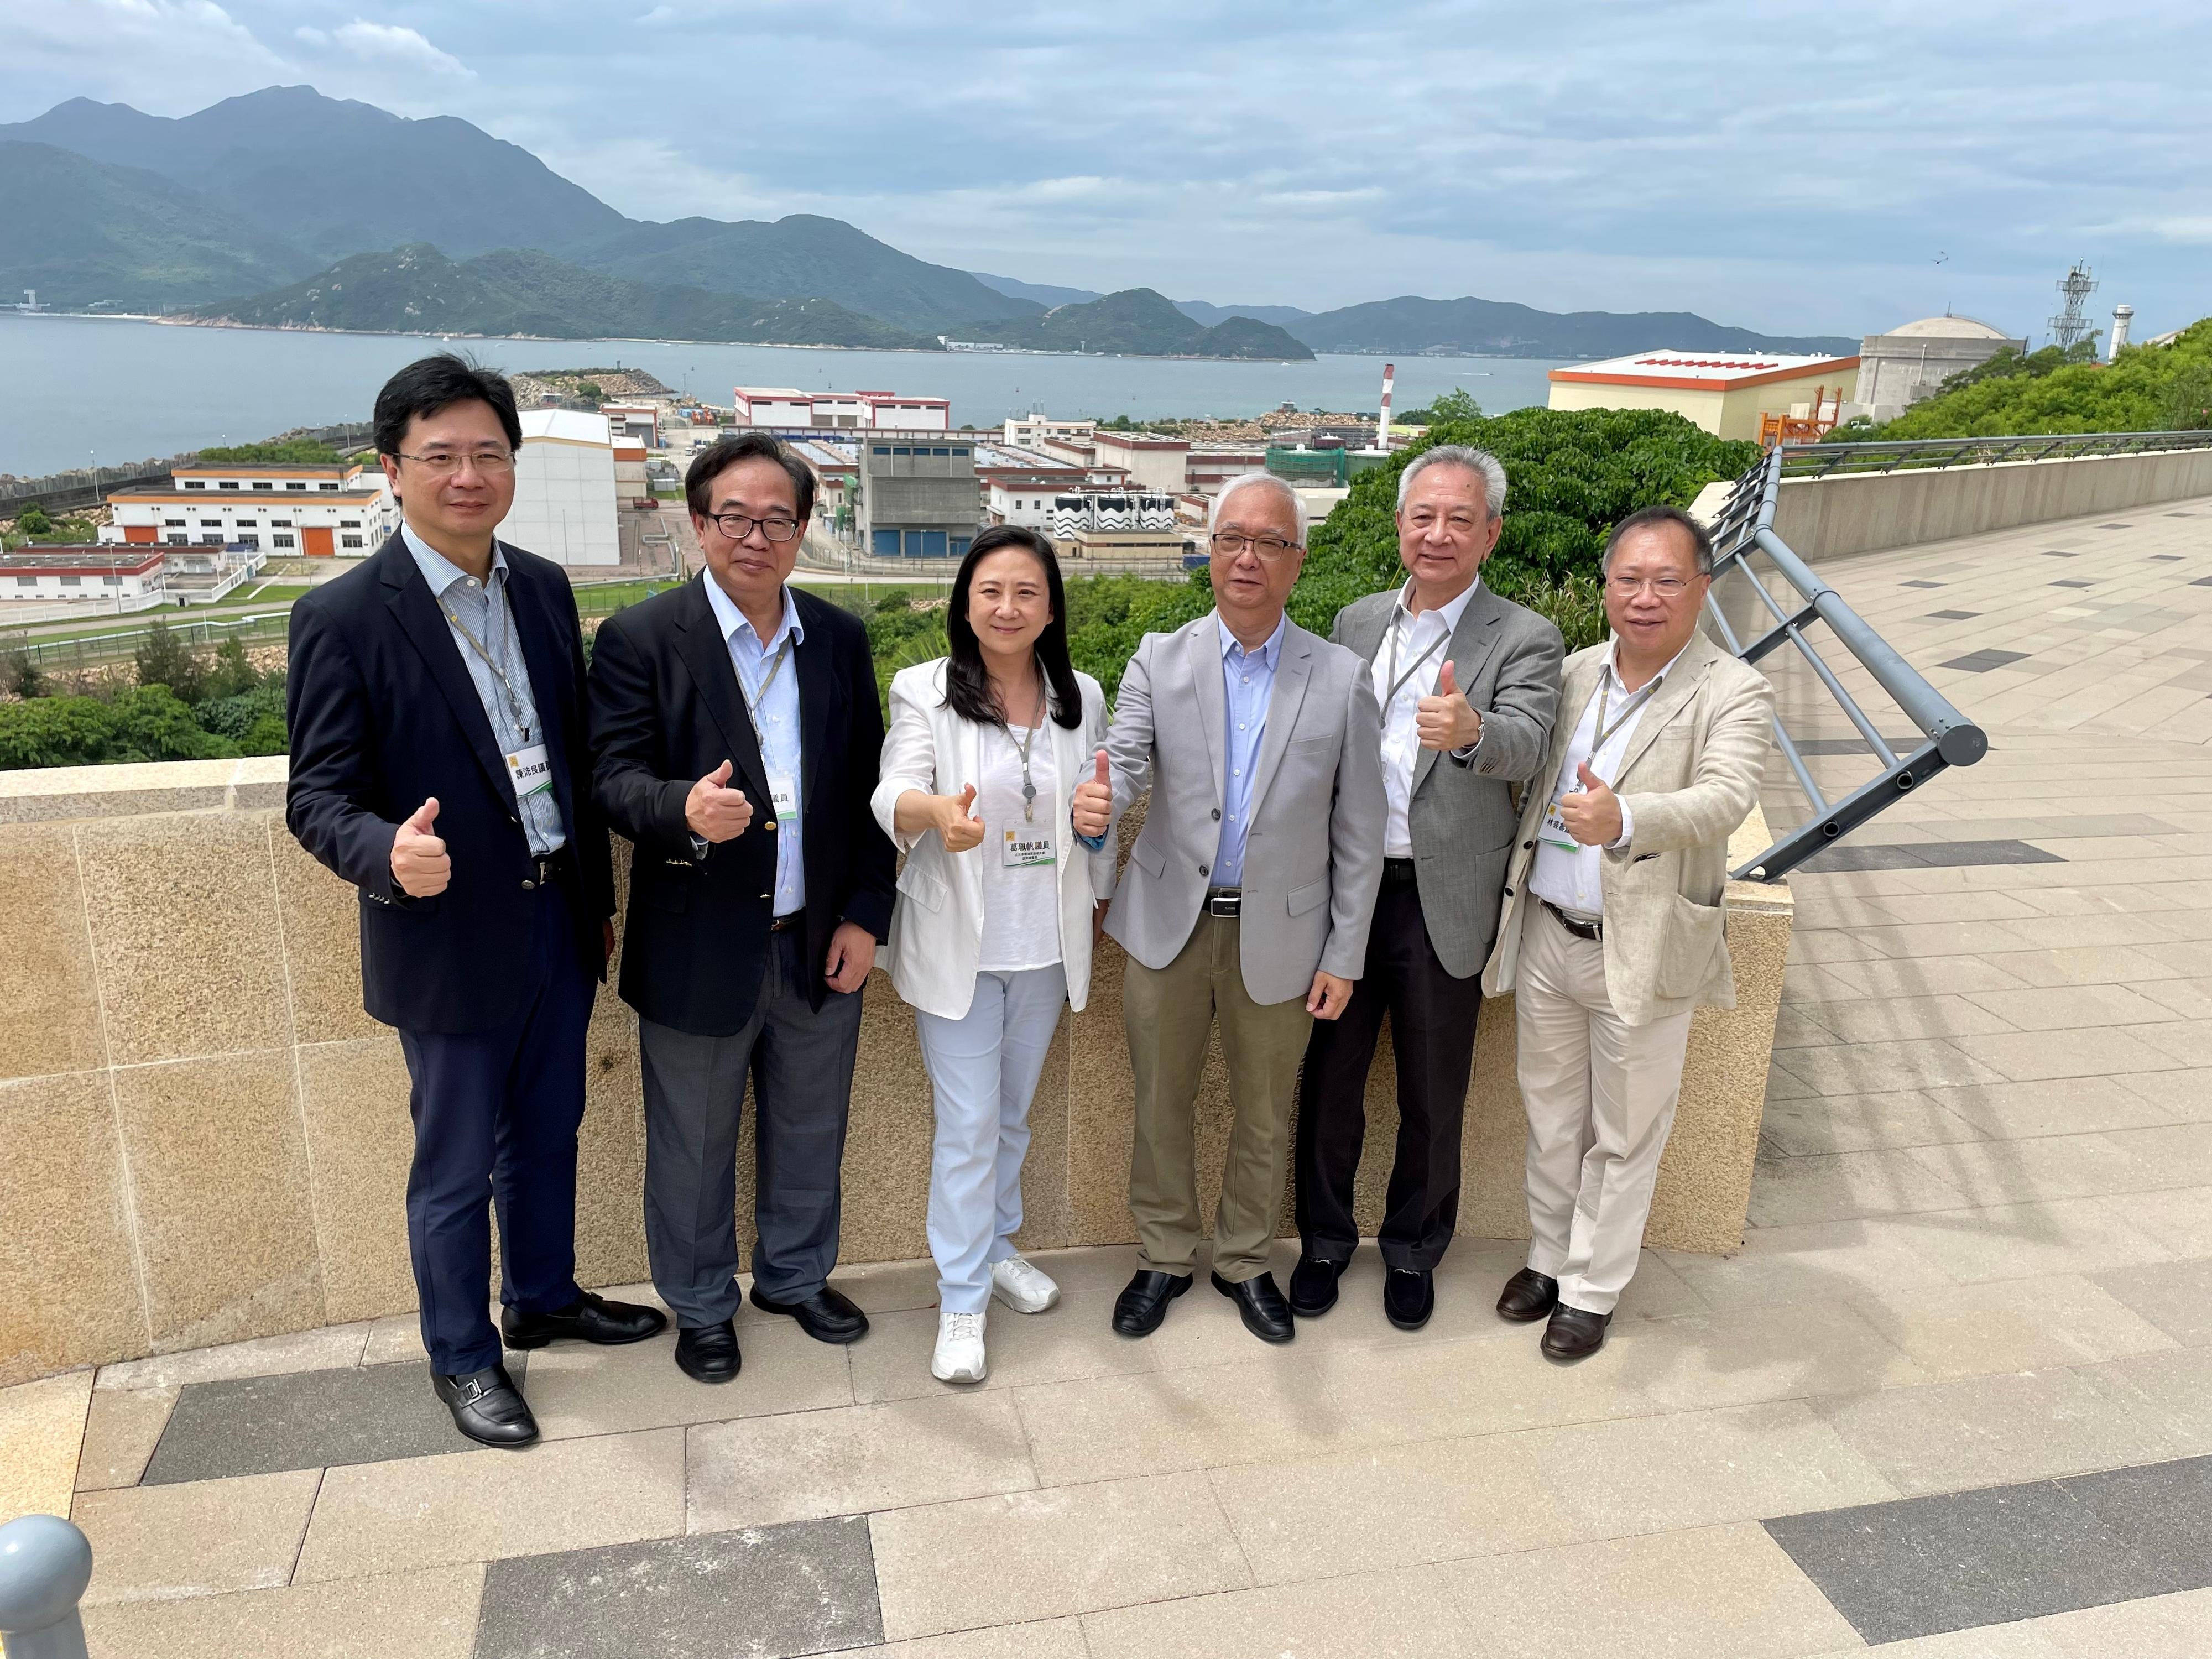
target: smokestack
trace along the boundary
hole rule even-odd
[[[2122,303],[2116,305],[2112,315],[2112,325],[2108,343],[2107,362],[2116,360],[2118,350],[2128,343],[2130,329],[2134,310],[2130,305]]]
[[[1388,455],[1390,448],[1389,440],[1390,416],[1395,376],[1395,365],[1386,362],[1382,387],[1376,447],[1379,452]]]

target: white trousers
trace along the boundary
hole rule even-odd
[[[932,1255],[939,1268],[940,1306],[946,1312],[982,1312],[988,1306],[991,1266],[1018,1253],[1012,1241],[1022,1223],[1021,1171],[1030,1141],[1029,1108],[1066,997],[1064,969],[1058,963],[1041,969],[979,973],[969,1012],[957,1020],[916,1011],[921,1048],[935,1094],[935,1129],[927,1229]]]
[[[1692,1014],[1689,1011],[1631,1028],[1614,1012],[1607,992],[1602,943],[1574,937],[1540,902],[1524,904],[1516,996],[1518,1081],[1528,1122],[1525,1176],[1531,1224],[1530,1268],[1558,1280],[1560,1302],[1584,1311],[1609,1315],[1636,1269],[1658,1168],[1676,1109]]]

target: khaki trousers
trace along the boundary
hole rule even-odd
[[[1134,1087],[1134,1126],[1130,1180],[1131,1206],[1146,1267],[1188,1276],[1202,1233],[1194,1160],[1194,1105],[1204,1072],[1209,1030],[1218,1023],[1234,1115],[1215,1224],[1212,1269],[1229,1283],[1243,1283],[1267,1271],[1285,1185],[1297,1076],[1313,1022],[1302,997],[1265,1006],[1251,1000],[1242,976],[1238,920],[1201,914],[1183,950],[1165,969],[1151,969],[1131,959],[1124,974],[1123,1004]]]
[[[1525,1178],[1531,1225],[1530,1268],[1557,1279],[1561,1303],[1591,1313],[1610,1314],[1636,1269],[1661,1157],[1675,1112],[1692,1015],[1688,1011],[1631,1028],[1615,1014],[1607,992],[1602,943],[1577,939],[1538,902],[1524,903],[1516,998],[1518,1081],[1528,1122]]]

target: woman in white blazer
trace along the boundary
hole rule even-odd
[[[1063,580],[1048,542],[1029,529],[996,526],[976,538],[957,574],[947,612],[949,656],[901,671],[890,686],[891,714],[872,810],[906,858],[890,933],[887,965],[898,992],[915,1009],[937,1115],[927,1232],[939,1273],[940,1328],[931,1370],[943,1382],[982,1380],[986,1313],[993,1296],[1020,1313],[1040,1313],[1057,1301],[1057,1286],[1015,1251],[1030,1101],[1064,1005],[1085,1006],[1097,916],[1115,884],[1108,792],[1094,786],[1108,728],[1102,690],[1069,660]]]

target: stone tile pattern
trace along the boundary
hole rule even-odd
[[[0,985],[0,1212],[39,1218],[0,1237],[0,1303],[21,1313],[0,1328],[0,1386],[81,1366],[376,1318],[412,1307],[402,1204],[410,1148],[406,1078],[396,1037],[360,1009],[356,896],[303,852],[283,825],[281,760],[179,763],[168,798],[158,768],[112,769],[112,795],[86,777],[16,772],[0,779],[0,899],[12,927]],[[1787,894],[1747,888],[1729,929],[1744,1006],[1699,1017],[1679,1125],[1653,1212],[1653,1240],[1685,1249],[1729,1249],[1741,1240],[1790,921]],[[1025,1187],[1025,1249],[1124,1242],[1134,1237],[1126,1203],[1130,1112],[1117,948],[1106,945],[1087,1010],[1066,1020],[1039,1088]],[[854,1263],[922,1256],[932,1117],[911,1013],[879,975],[868,992],[845,1171],[843,1259]],[[610,988],[600,994],[587,1038],[588,1100],[580,1153],[579,1278],[590,1285],[643,1278],[641,1095],[633,1017]],[[1510,1003],[1486,1012],[1470,1103],[1463,1231],[1525,1237]],[[1386,1042],[1370,1086],[1371,1148],[1359,1193],[1368,1226],[1379,1218],[1395,1122],[1394,1073]],[[1230,1112],[1218,1054],[1198,1107],[1205,1209],[1218,1186]],[[750,1110],[740,1151],[739,1216],[750,1216]]]

